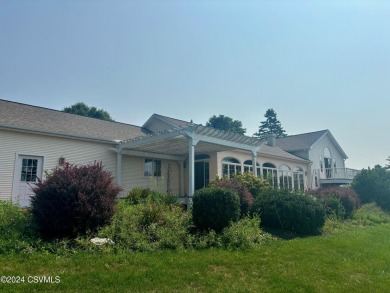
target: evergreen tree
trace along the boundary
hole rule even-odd
[[[208,122],[206,122],[206,126],[209,127],[215,128],[220,130],[238,133],[240,134],[244,134],[247,130],[242,127],[242,122],[238,120],[234,120],[230,117],[222,115],[217,116],[213,115],[213,116],[209,118]]]
[[[387,170],[390,170],[390,156],[386,159],[389,163],[387,164],[386,165],[384,168]]]
[[[253,136],[258,137],[261,139],[266,139],[270,134],[274,134],[277,138],[288,136],[287,135],[280,122],[277,118],[277,116],[276,112],[272,109],[268,109],[265,114],[264,116],[266,119],[265,121],[261,122],[258,132],[254,133]]]
[[[90,107],[84,103],[83,102],[79,102],[68,107],[66,107],[61,111],[68,113],[94,118],[102,120],[110,121],[114,121],[108,112],[102,109],[98,109],[95,107]]]

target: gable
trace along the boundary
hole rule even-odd
[[[339,153],[343,159],[347,159],[347,156],[341,147],[333,136],[329,130],[323,130],[319,131],[295,135],[285,137],[276,139],[276,145],[286,151],[294,154],[303,158],[307,158],[307,152],[312,149],[318,144],[322,142],[327,138],[329,139],[330,143],[332,143]]]
[[[141,128],[146,129],[154,133],[156,133],[164,131],[170,129],[175,129],[188,127],[192,123],[181,120],[168,117],[156,114],[153,114],[144,124]]]

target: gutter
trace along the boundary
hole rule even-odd
[[[31,128],[21,127],[17,127],[4,125],[0,125],[0,129],[11,131],[25,132],[34,134],[38,134],[42,135],[59,137],[64,138],[68,138],[86,141],[101,142],[99,143],[113,144],[117,145],[119,144],[119,140],[102,139],[94,138],[96,137],[86,136],[71,135],[64,133],[58,132],[44,131]]]

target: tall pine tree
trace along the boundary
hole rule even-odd
[[[277,118],[277,114],[272,108],[267,110],[264,116],[266,119],[265,121],[261,122],[258,132],[254,133],[253,136],[258,137],[261,139],[266,139],[270,134],[274,134],[277,138],[288,136],[287,135],[280,122]]]

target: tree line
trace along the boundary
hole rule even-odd
[[[264,116],[266,119],[260,122],[259,128],[257,132],[253,134],[254,137],[258,137],[260,139],[266,139],[270,134],[274,134],[277,138],[284,137],[287,135],[281,124],[282,123],[278,120],[276,112],[271,108],[266,111]],[[206,126],[225,131],[237,133],[245,135],[246,130],[243,126],[241,121],[235,120],[231,117],[220,114],[219,116],[214,115],[206,122]],[[98,109],[95,107],[91,107],[82,102],[78,102],[68,107],[65,107],[62,111],[64,112],[92,118],[109,121],[114,121],[111,116],[108,112],[102,109]]]

